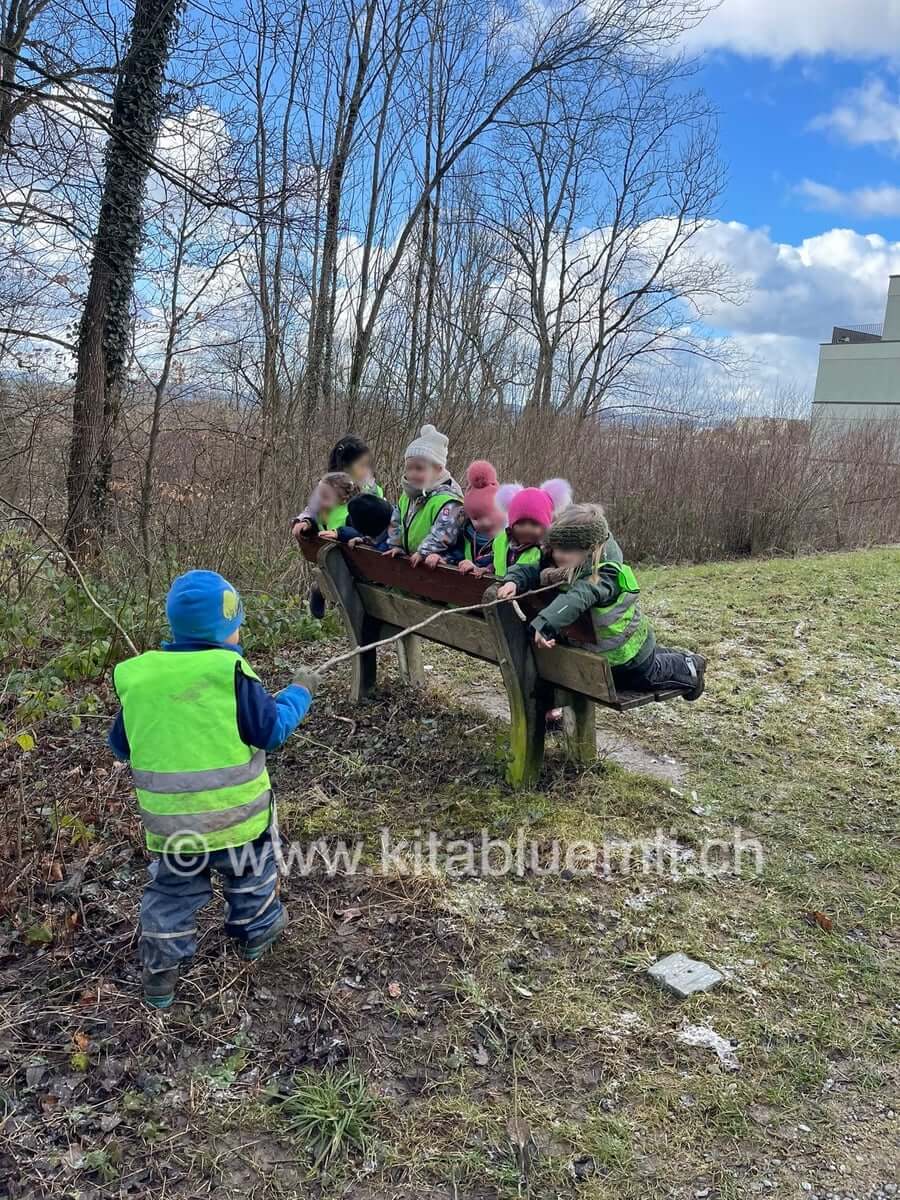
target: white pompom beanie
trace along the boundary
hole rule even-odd
[[[429,461],[442,468],[446,468],[447,462],[449,438],[441,433],[432,424],[424,424],[419,435],[407,447],[404,454],[404,459],[419,458]]]

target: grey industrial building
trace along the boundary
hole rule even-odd
[[[883,325],[834,327],[831,342],[821,345],[812,413],[813,428],[825,432],[846,430],[861,421],[900,420],[900,275],[892,275],[890,279]]]

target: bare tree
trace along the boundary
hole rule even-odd
[[[687,250],[713,212],[721,184],[713,123],[705,98],[684,88],[684,66],[672,59],[652,61],[627,74],[598,72],[592,63],[550,79],[520,107],[504,134],[499,182],[499,231],[508,245],[512,261],[509,277],[510,310],[533,349],[533,377],[527,403],[530,410],[569,409],[584,417],[597,412],[612,395],[632,388],[652,356],[707,352],[707,342],[697,321],[702,300],[728,291],[729,282],[721,266]]]

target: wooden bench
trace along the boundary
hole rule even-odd
[[[570,752],[578,761],[589,762],[596,758],[596,704],[620,711],[679,697],[682,689],[641,692],[617,690],[609,665],[598,653],[582,648],[595,640],[588,614],[563,632],[564,641],[550,651],[535,651],[528,625],[520,620],[511,603],[475,612],[454,614],[451,609],[493,599],[499,581],[492,577],[475,578],[448,566],[413,568],[406,558],[390,558],[365,547],[352,548],[313,537],[300,540],[303,555],[319,569],[323,591],[339,610],[352,645],[366,645],[412,627],[438,611],[447,610],[449,614],[397,643],[401,674],[411,685],[424,685],[421,644],[423,638],[499,666],[509,699],[511,726],[507,781],[514,787],[530,787],[538,780],[543,762],[546,711],[553,706],[570,710],[566,726]],[[377,650],[367,650],[352,659],[354,702],[371,696],[376,686]],[[554,598],[555,591],[518,600],[529,619]]]

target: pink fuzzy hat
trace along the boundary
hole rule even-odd
[[[500,487],[496,471],[492,464],[485,460],[476,460],[468,466],[466,476],[463,507],[466,513],[471,519],[480,519],[488,516],[497,508],[497,494]]]
[[[519,484],[503,485],[500,490],[498,498],[500,505],[507,508],[507,524],[511,527],[521,520],[531,520],[548,528],[555,514],[568,506],[572,501],[572,489],[566,480],[555,478],[546,481],[538,488],[522,488]]]

